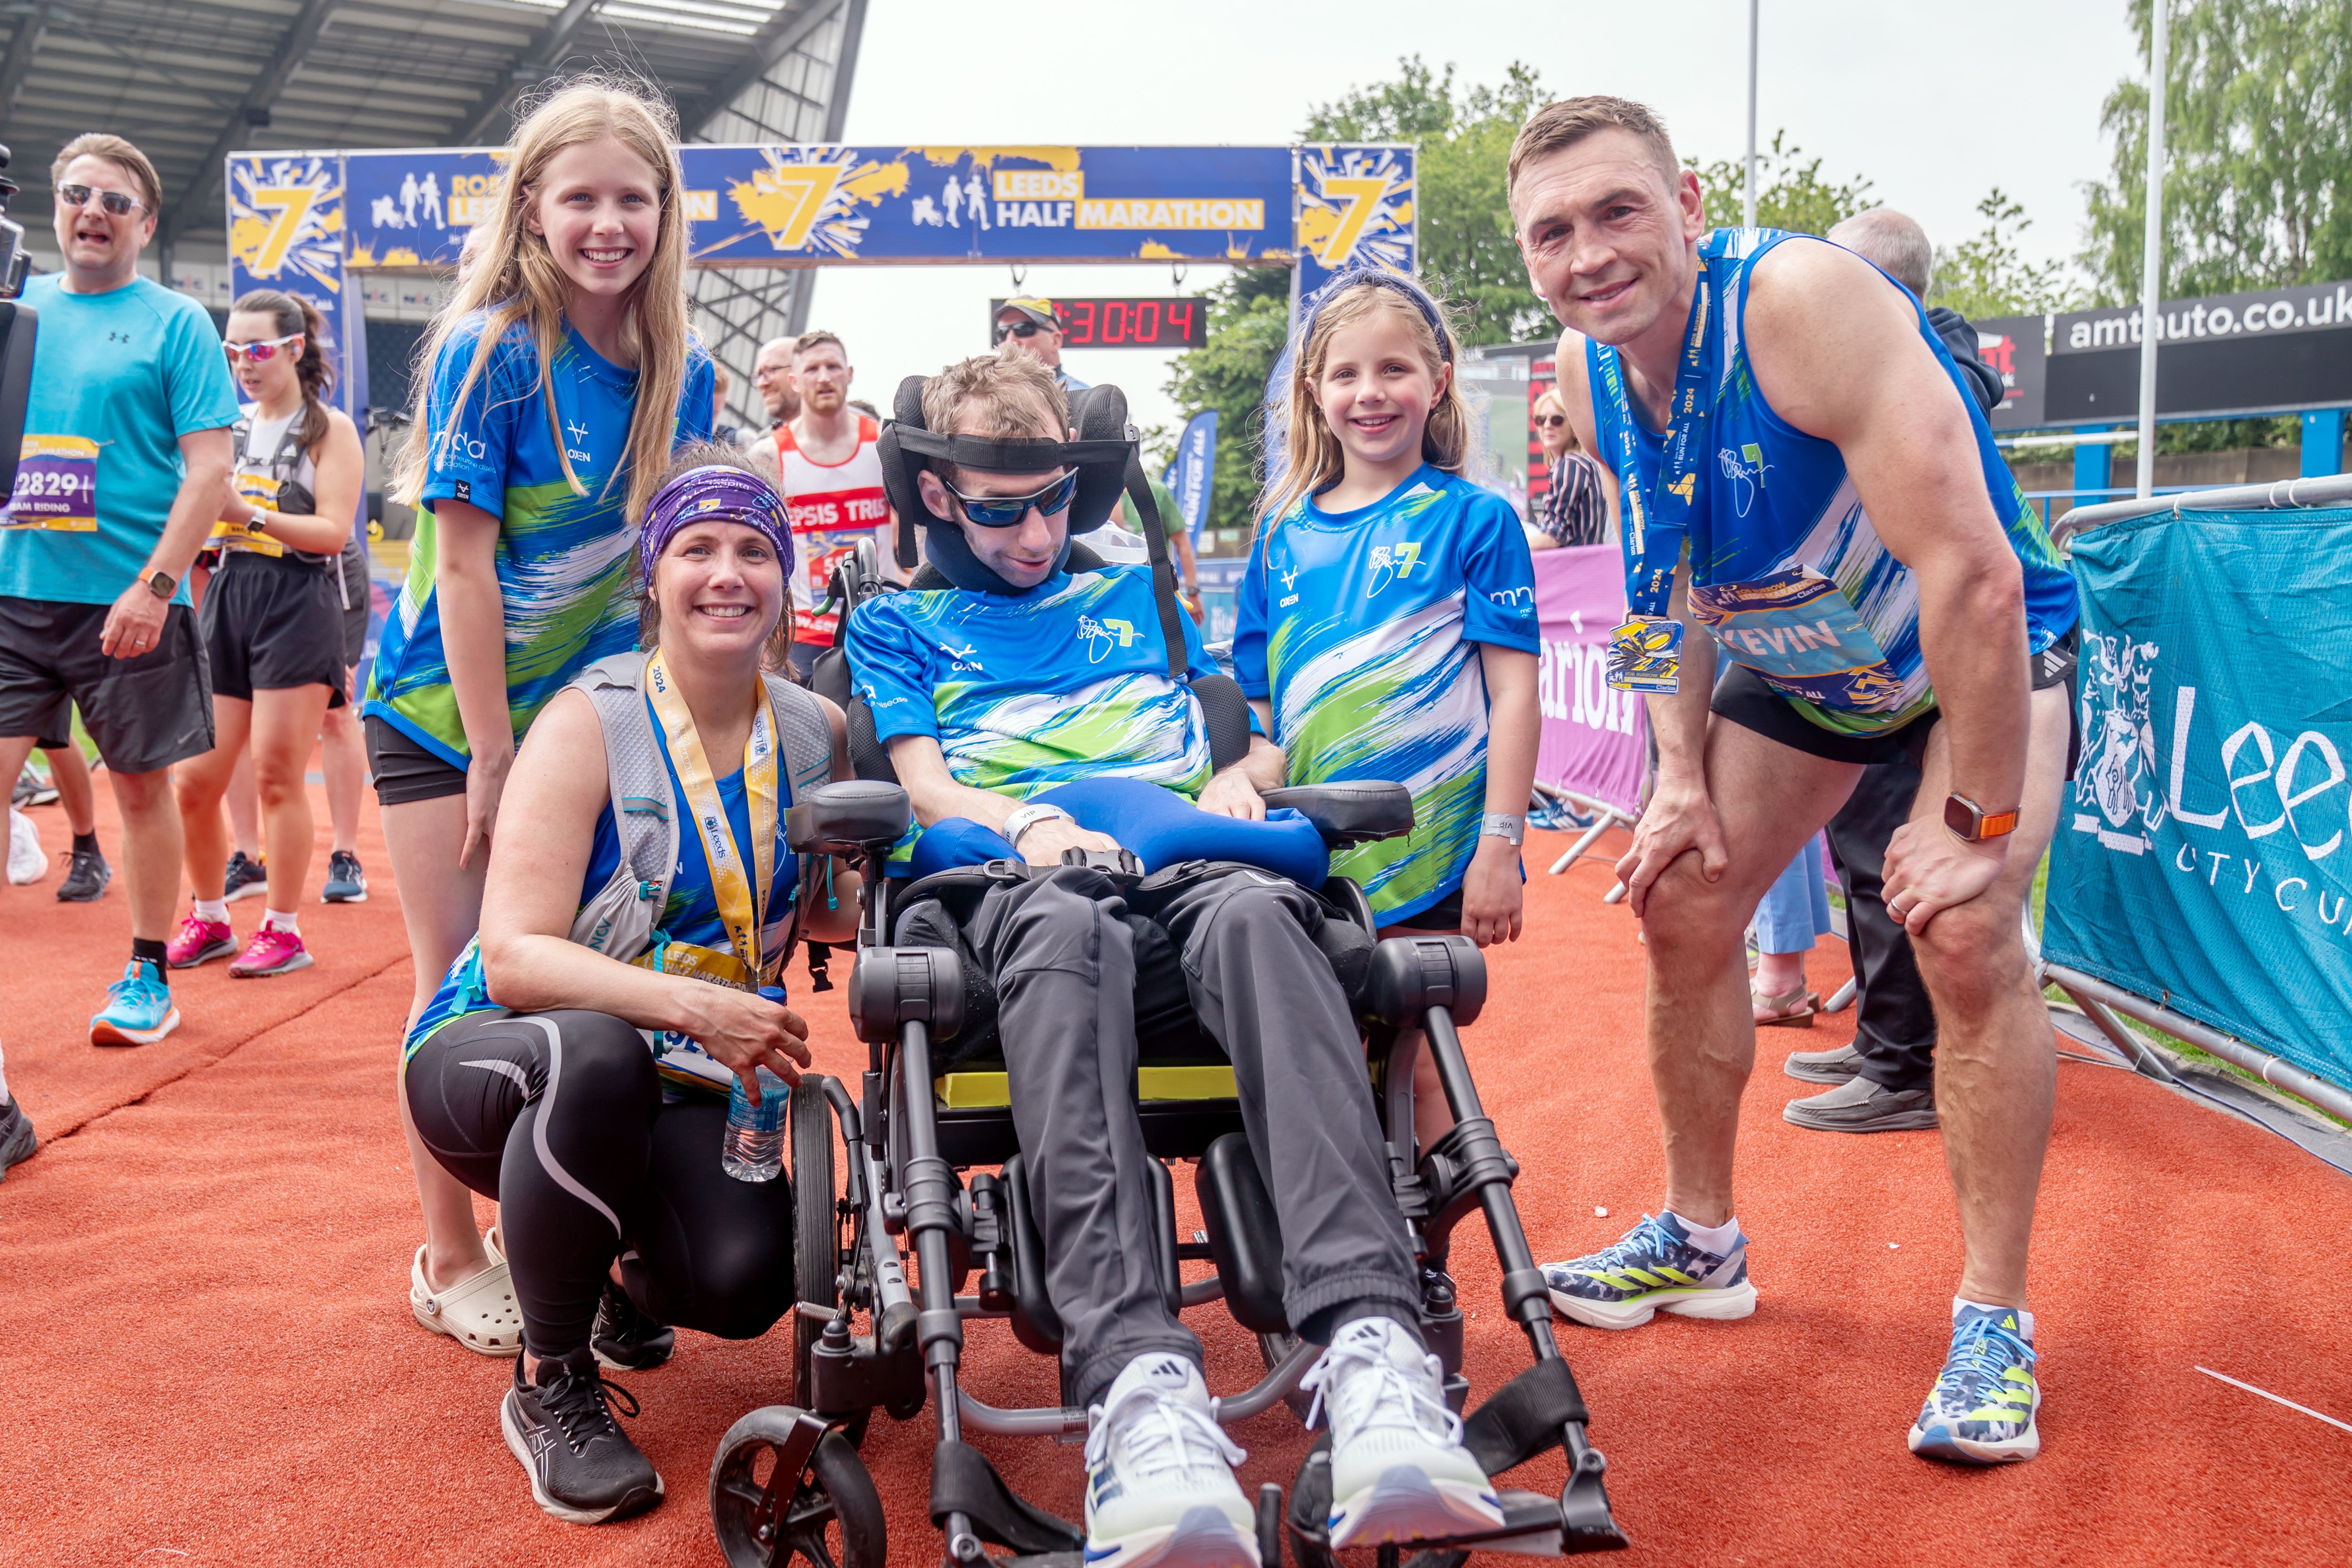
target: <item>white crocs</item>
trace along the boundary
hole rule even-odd
[[[484,1240],[492,1260],[490,1267],[443,1292],[431,1289],[425,1269],[425,1246],[420,1246],[413,1258],[410,1305],[416,1321],[428,1331],[455,1338],[467,1348],[486,1356],[510,1358],[520,1353],[522,1323],[507,1262],[501,1253],[495,1226]]]

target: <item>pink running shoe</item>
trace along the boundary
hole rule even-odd
[[[173,970],[186,969],[237,952],[237,945],[232,928],[226,921],[206,921],[191,912],[183,921],[176,934],[166,944],[167,965]]]
[[[312,964],[313,961],[298,932],[265,926],[256,931],[240,955],[230,964],[229,974],[236,978],[267,977],[286,973]]]

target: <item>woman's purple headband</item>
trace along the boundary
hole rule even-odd
[[[688,470],[662,484],[647,505],[638,542],[643,580],[651,581],[655,563],[680,529],[698,521],[722,521],[751,527],[763,534],[775,551],[788,582],[793,570],[794,554],[786,508],[772,487],[759,475],[727,465],[704,465]]]

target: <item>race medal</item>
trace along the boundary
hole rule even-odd
[[[1634,616],[1613,630],[1605,652],[1606,684],[1619,690],[1672,696],[1678,691],[1680,660],[1685,627],[1681,622],[1670,617]]]
[[[99,444],[88,438],[72,436],[27,435],[23,437],[16,479],[5,513],[0,513],[0,528],[89,532],[97,531],[95,500]]]
[[[762,957],[772,956],[780,967],[782,954],[762,955],[761,936],[773,871],[770,863],[779,805],[776,728],[769,694],[762,682],[744,758],[743,773],[751,837],[749,855],[736,844],[709,764],[683,696],[676,689],[658,647],[648,658],[646,668],[646,693],[668,743],[670,760],[685,793],[687,807],[704,850],[719,913],[736,958],[756,986],[767,972]],[[695,978],[717,978],[698,973]]]

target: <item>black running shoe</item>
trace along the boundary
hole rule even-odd
[[[522,1356],[516,1359],[513,1384],[501,1405],[501,1427],[507,1444],[529,1477],[533,1498],[547,1513],[568,1523],[593,1524],[646,1511],[663,1500],[664,1484],[650,1462],[620,1428],[607,1402],[617,1396],[632,1417],[640,1413],[637,1402],[623,1389],[602,1379],[592,1350],[584,1347],[562,1357],[541,1358],[534,1384],[525,1382]]]
[[[111,879],[111,868],[100,850],[93,849],[71,851],[68,873],[54,895],[58,901],[81,902],[96,901],[103,895]]]
[[[6,1169],[30,1158],[38,1148],[38,1141],[30,1121],[17,1102],[12,1099],[0,1105],[0,1180],[5,1180]]]
[[[606,1279],[593,1330],[591,1344],[595,1359],[604,1368],[643,1372],[660,1366],[672,1355],[676,1332],[641,1311],[620,1285]]]
[[[322,888],[322,901],[328,903],[352,903],[368,901],[368,888],[362,866],[355,854],[337,849],[331,853],[328,877]]]
[[[242,851],[233,851],[225,869],[223,900],[235,901],[244,898],[264,894],[267,890],[267,873],[262,864],[247,857]]]

